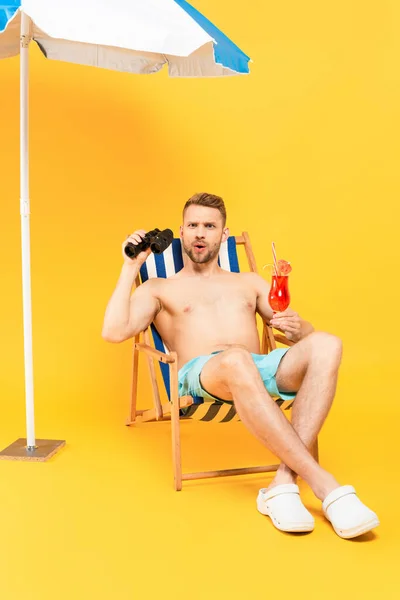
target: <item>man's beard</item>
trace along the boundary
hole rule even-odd
[[[221,243],[216,246],[212,249],[209,249],[200,255],[196,254],[192,246],[186,246],[183,241],[183,247],[184,251],[194,263],[199,264],[203,264],[209,262],[215,258],[219,253]]]

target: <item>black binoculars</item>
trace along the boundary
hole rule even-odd
[[[135,245],[130,242],[124,247],[125,254],[132,259],[139,255],[141,252],[146,250],[150,247],[152,252],[155,254],[159,254],[165,251],[168,246],[172,243],[173,238],[173,234],[172,230],[168,229],[161,231],[159,229],[155,229],[147,233],[139,244]]]

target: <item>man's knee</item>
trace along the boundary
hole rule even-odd
[[[243,374],[248,374],[250,369],[255,369],[256,367],[249,351],[240,347],[232,347],[222,352],[220,356],[220,361],[221,369],[233,376],[240,376]]]
[[[340,362],[342,354],[342,342],[340,338],[331,334],[323,332],[314,332],[307,337],[311,349],[311,353],[314,353],[320,357],[322,357]]]

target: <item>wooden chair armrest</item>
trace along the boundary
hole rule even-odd
[[[142,351],[151,356],[160,362],[167,363],[175,363],[175,358],[165,353],[159,351],[153,348],[149,345],[142,343],[135,343],[135,348],[140,351]]]
[[[290,340],[283,335],[275,334],[274,335],[274,339],[278,342],[282,343],[288,346],[293,346],[294,344],[294,342]]]

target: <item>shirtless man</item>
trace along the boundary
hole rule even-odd
[[[314,519],[301,502],[296,479],[302,477],[321,501],[324,513],[338,535],[345,538],[356,537],[379,525],[378,517],[361,502],[352,486],[341,486],[334,477],[316,462],[309,450],[314,443],[328,414],[334,397],[341,356],[341,340],[327,333],[317,332],[291,308],[275,315],[268,303],[269,285],[256,273],[231,273],[218,267],[218,255],[221,243],[229,237],[223,200],[214,194],[195,194],[185,205],[180,233],[184,252],[184,268],[173,277],[150,279],[132,292],[135,279],[150,250],[141,253],[134,259],[128,258],[123,251],[127,243],[139,244],[146,232],[142,230],[135,231],[122,245],[124,261],[119,281],[106,309],[102,336],[109,342],[122,342],[142,331],[153,321],[169,349],[178,353],[179,394],[233,401],[242,422],[255,436],[282,461],[270,486],[260,489],[257,500],[258,511],[269,516],[277,529],[290,532],[311,531],[314,527]],[[267,355],[260,355],[259,337],[256,324],[256,311],[270,325],[282,332],[295,343],[292,347],[273,351]],[[285,417],[273,398],[294,399],[291,424]]]

